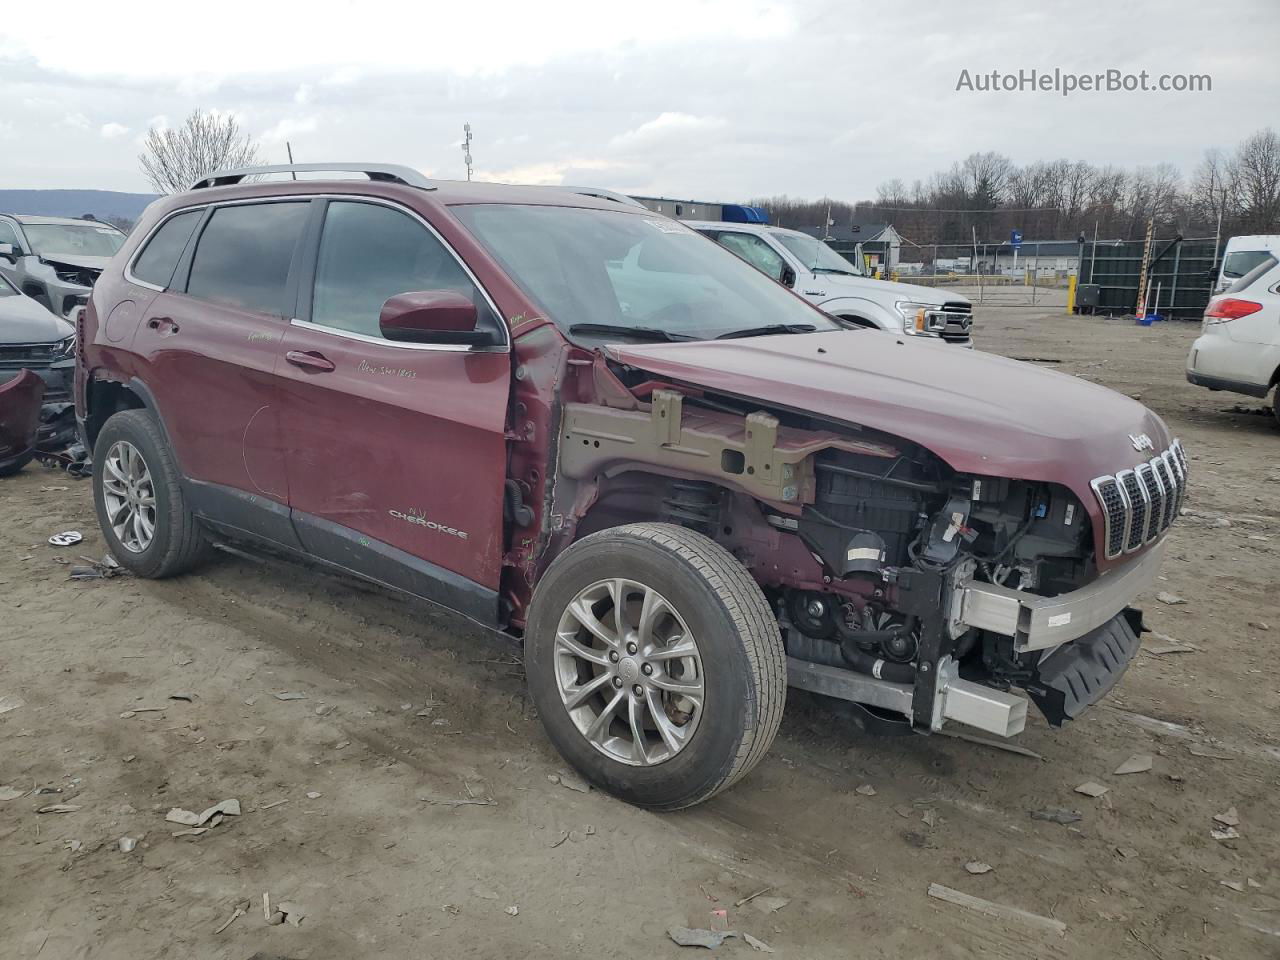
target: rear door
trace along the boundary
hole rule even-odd
[[[307,550],[353,571],[440,602],[487,623],[495,619],[503,543],[503,489],[506,472],[505,426],[511,371],[506,325],[467,268],[420,215],[392,203],[353,198],[320,200],[310,231],[307,275],[302,280],[297,314],[279,347],[282,394],[280,422],[295,529]],[[384,301],[401,293],[441,289],[460,291],[476,304],[481,323],[500,331],[502,346],[487,348],[390,342],[381,336],[377,321]]]
[[[275,366],[296,298],[296,260],[311,201],[292,199],[218,205],[206,210],[169,287],[146,305],[132,348],[146,363],[142,378],[152,393],[183,473],[191,482],[191,494],[196,510],[211,519],[292,546],[298,545],[288,517],[288,490],[277,426]],[[131,267],[145,270],[150,246],[164,239],[158,232]]]

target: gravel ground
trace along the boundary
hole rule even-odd
[[[1021,305],[980,312],[980,347],[1090,378],[1143,399],[1183,438],[1194,466],[1187,516],[1174,529],[1159,589],[1186,599],[1175,606],[1142,597],[1151,627],[1192,649],[1158,654],[1169,641],[1152,637],[1107,703],[1059,732],[1035,716],[1018,742],[1043,760],[946,737],[869,738],[807,696],[792,692],[781,736],[759,769],[729,792],[695,810],[660,817],[550,779],[562,769],[526,703],[515,646],[449,614],[288,565],[225,555],[198,574],[170,581],[69,581],[66,560],[103,554],[87,483],[33,466],[0,487],[0,779],[0,869],[0,955],[17,958],[654,957],[679,956],[667,927],[728,925],[791,957],[1244,958],[1280,955],[1280,841],[1274,828],[1280,761],[1272,645],[1280,627],[1280,429],[1250,401],[1188,386],[1182,372],[1191,325],[1148,328]],[[985,915],[928,897],[931,882],[1064,922],[1065,934]],[[232,797],[242,811],[198,836],[164,818],[172,807],[198,812]],[[1051,806],[1080,812],[1070,825],[1033,820],[1028,813]],[[46,537],[68,527],[85,531],[83,546],[51,548]],[[1153,757],[1149,772],[1114,774],[1135,753]],[[1215,814],[1237,820],[1234,839],[1214,839]],[[263,894],[289,914],[279,925],[264,919]],[[732,938],[716,952],[746,957],[753,947]],[[1097,799],[1073,791],[1087,780],[1110,788]],[[971,860],[993,867],[978,876],[965,870]]]

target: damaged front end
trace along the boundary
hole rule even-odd
[[[1054,726],[1076,716],[1115,685],[1137,650],[1142,615],[1128,603],[1155,579],[1163,549],[1161,527],[1136,557],[1100,570],[1096,561],[1094,513],[1066,485],[960,472],[924,447],[883,432],[854,428],[681,384],[646,379],[639,370],[608,367],[597,357],[594,381],[617,378],[610,402],[568,402],[561,409],[550,557],[566,544],[597,529],[656,516],[701,531],[730,550],[762,585],[778,616],[792,686],[857,704],[866,723],[930,732],[951,721],[1008,738],[1023,730],[1029,701],[1013,691],[1021,687]],[[1185,459],[1174,445],[1181,485],[1185,485]]]

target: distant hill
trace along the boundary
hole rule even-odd
[[[132,222],[137,220],[144,208],[159,196],[154,194],[130,193],[100,190],[54,189],[42,190],[0,189],[0,212],[20,214],[71,217],[80,217],[87,213],[101,219],[118,219]]]

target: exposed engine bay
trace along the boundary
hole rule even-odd
[[[701,531],[727,547],[752,572],[776,610],[789,662],[790,684],[860,704],[877,724],[928,731],[952,718],[1007,737],[1021,731],[1027,702],[1009,689],[1022,687],[1055,726],[1081,712],[1115,683],[1136,650],[1141,615],[1111,594],[1097,599],[1093,520],[1074,492],[1059,484],[959,473],[928,450],[900,438],[847,428],[737,400],[648,383],[649,407],[625,411],[571,405],[566,415],[561,467],[566,477],[596,477],[597,488],[577,535],[640,517],[656,516]],[[633,468],[618,459],[648,462]]]

